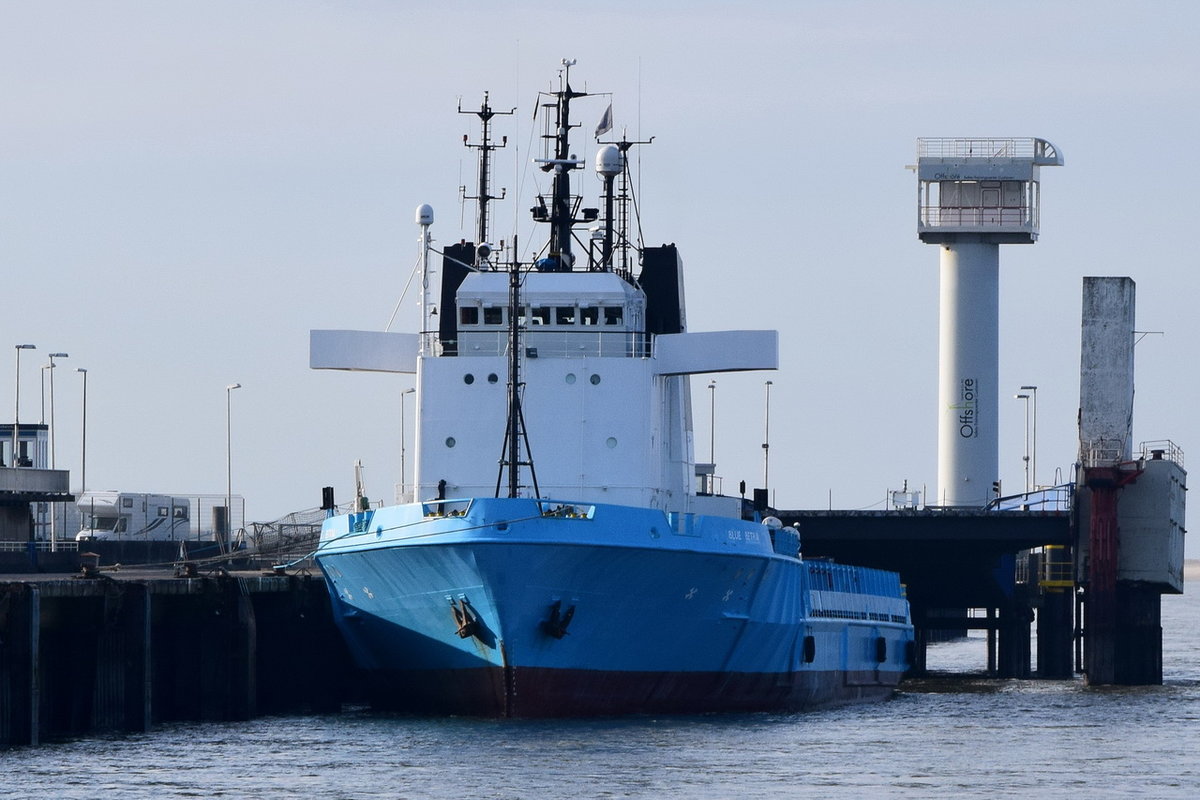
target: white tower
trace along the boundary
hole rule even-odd
[[[918,234],[921,241],[942,246],[940,264],[938,488],[933,504],[947,506],[984,506],[994,497],[994,486],[998,479],[998,328],[999,244],[1035,242],[1038,236],[1040,197],[1039,167],[1063,165],[1061,152],[1046,140],[1030,138],[927,138],[918,140]]]

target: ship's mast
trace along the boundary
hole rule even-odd
[[[513,498],[520,496],[520,467],[528,467],[535,499],[541,496],[524,421],[521,400],[523,385],[520,375],[521,337],[520,314],[520,302],[521,266],[515,255],[519,251],[517,238],[514,234],[513,245],[513,258],[509,266],[509,357],[508,412],[505,439],[501,457],[495,495],[500,498],[501,485],[506,471],[508,476],[508,497]],[[521,460],[521,446],[523,442],[525,451],[525,460]]]
[[[479,150],[479,159],[477,183],[477,194],[473,196],[466,195],[466,186],[460,187],[463,200],[477,200],[477,215],[476,246],[489,242],[489,202],[495,199],[504,199],[507,190],[502,189],[499,196],[490,194],[491,170],[490,152],[507,146],[507,136],[503,136],[499,145],[494,144],[491,139],[490,128],[491,119],[497,115],[510,115],[515,112],[515,108],[507,112],[494,111],[489,104],[489,96],[486,91],[479,111],[462,111],[461,102],[457,111],[461,114],[474,114],[480,119],[482,128],[481,141],[477,145],[469,142],[469,135],[464,135],[463,140],[464,146]],[[480,264],[481,257],[477,248],[476,266]]]
[[[577,92],[570,88],[569,69],[576,62],[572,59],[564,59],[560,90],[554,93],[554,128],[543,135],[548,145],[553,142],[553,150],[549,157],[535,160],[545,172],[554,172],[549,208],[543,197],[539,196],[537,205],[531,211],[535,220],[551,224],[548,260],[538,266],[549,271],[571,271],[575,259],[572,249],[572,231],[576,222],[592,222],[598,215],[597,209],[584,209],[582,217],[576,218],[570,183],[570,172],[584,163],[570,154],[569,133],[572,126],[570,119],[570,101],[575,98],[588,96],[587,92]]]
[[[610,143],[604,143],[597,157],[597,170],[604,181],[605,203],[605,224],[600,269],[615,271],[628,281],[631,275],[629,256],[630,241],[629,236],[630,215],[629,208],[632,196],[629,170],[628,153],[634,145],[652,144],[654,137],[644,141],[631,141],[626,138]],[[621,255],[619,268],[614,270],[613,259],[614,247],[618,248]],[[616,176],[620,176],[619,194],[613,189]],[[619,219],[614,219],[614,204],[619,205]]]

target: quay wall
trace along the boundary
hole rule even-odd
[[[224,572],[203,577],[136,576],[97,577],[0,576],[0,747],[37,744],[44,741],[111,731],[145,731],[160,722],[240,720],[266,714],[336,711],[355,699],[353,668],[343,642],[332,621],[326,589],[321,577]]]

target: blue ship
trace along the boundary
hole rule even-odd
[[[795,710],[890,697],[910,664],[913,636],[909,607],[897,574],[802,557],[800,532],[739,498],[718,493],[710,465],[695,464],[689,376],[778,368],[776,331],[687,331],[681,260],[674,245],[647,247],[631,229],[637,206],[627,153],[641,141],[598,141],[612,129],[611,104],[596,129],[595,170],[603,188],[600,207],[584,208],[577,173],[587,163],[571,150],[572,104],[591,96],[570,86],[570,62],[564,61],[556,90],[542,94],[543,152],[533,163],[551,180],[547,192],[535,198],[531,217],[549,227],[548,243],[524,261],[515,236],[507,243],[490,243],[491,160],[495,111],[486,97],[476,114],[482,123],[479,154],[475,240],[434,249],[431,208],[421,206],[421,331],[411,334],[313,330],[309,355],[312,367],[410,373],[416,375],[416,464],[413,485],[401,484],[399,505],[371,509],[359,489],[355,512],[327,518],[315,558],[327,581],[337,621],[379,707],[420,713],[520,717]]]

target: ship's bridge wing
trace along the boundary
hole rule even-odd
[[[778,332],[773,330],[737,330],[729,331],[665,334],[655,338],[655,374],[671,375],[778,369]]]
[[[341,330],[311,330],[310,335],[310,368],[401,373],[415,374],[418,348],[418,335],[411,333]]]

